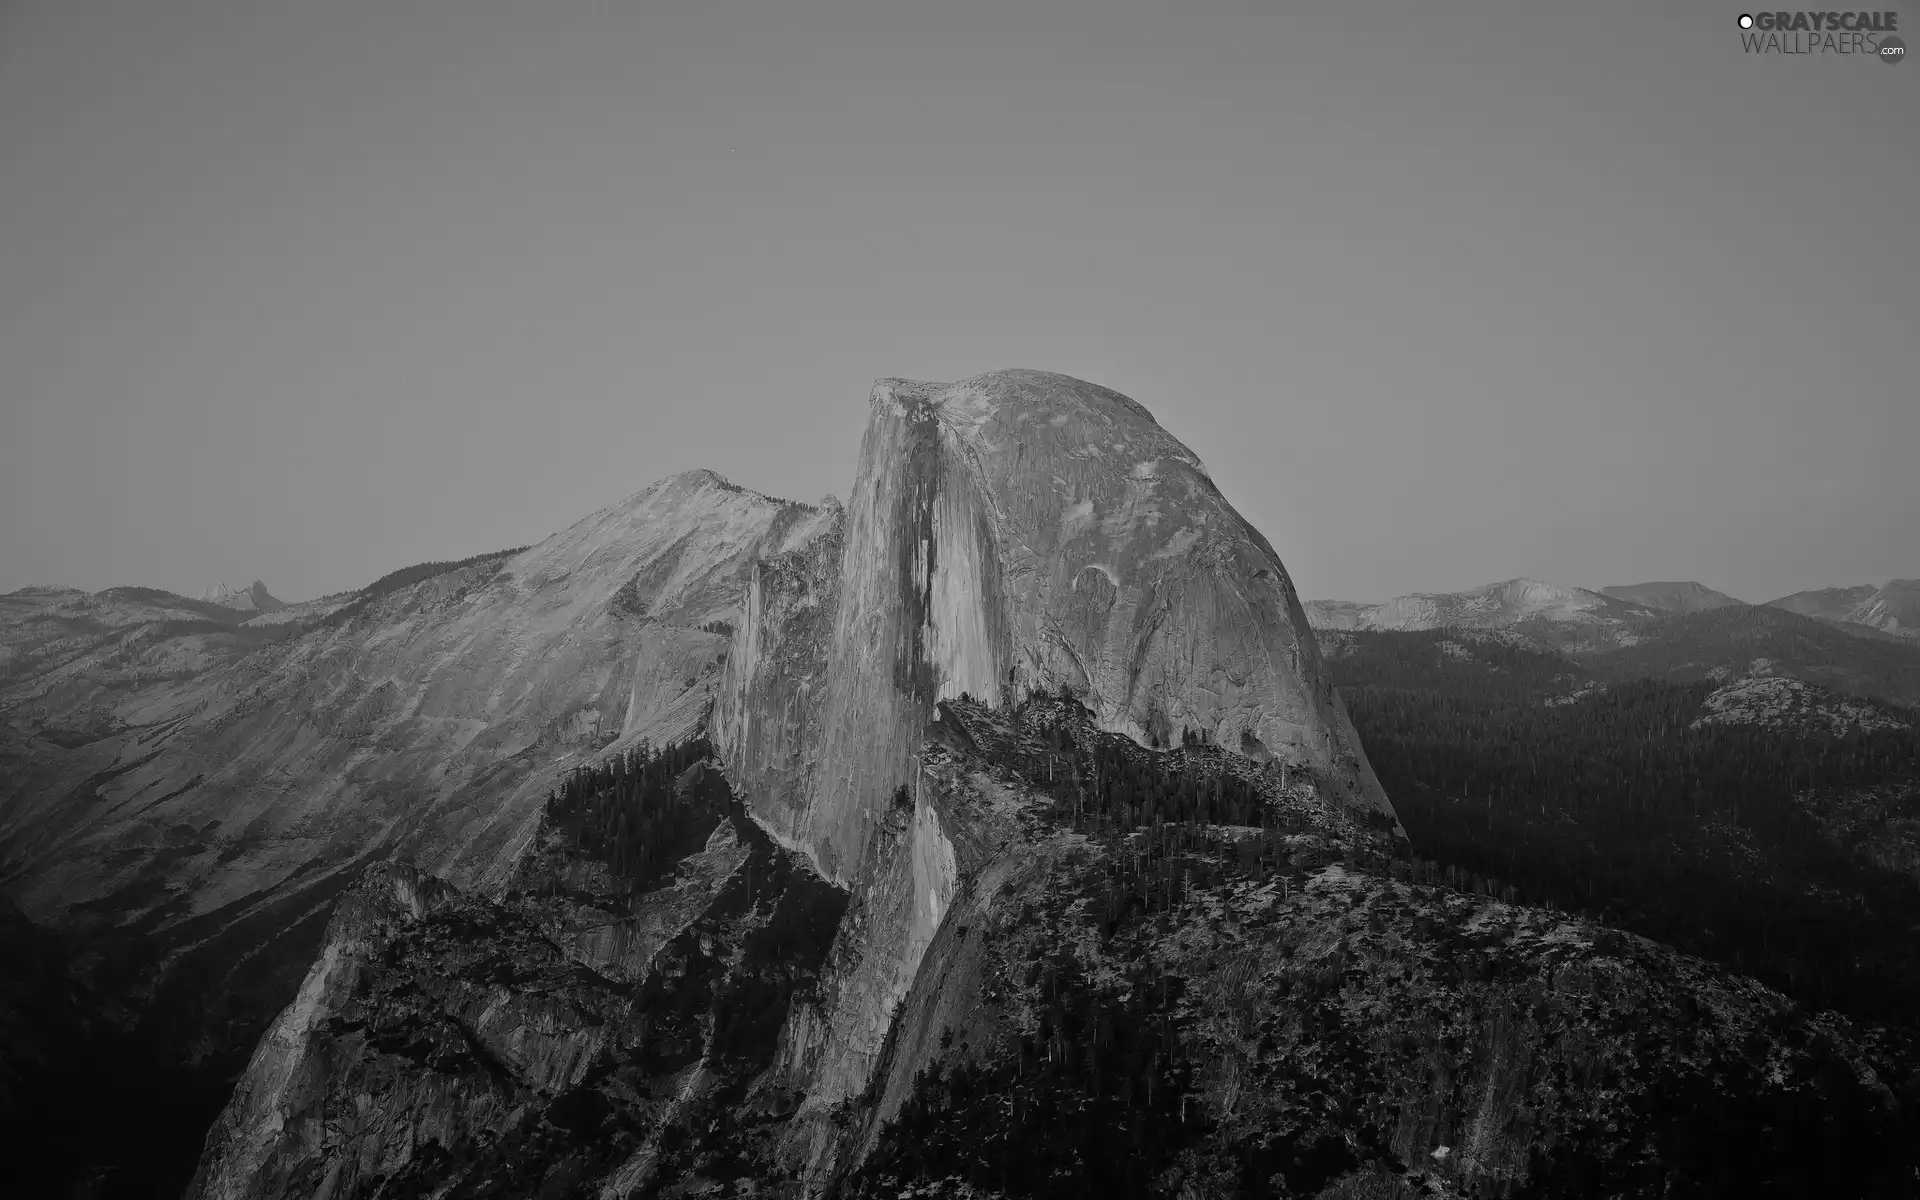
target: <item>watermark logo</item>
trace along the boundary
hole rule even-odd
[[[1740,13],[1737,20],[1744,51],[1750,54],[1806,55],[1811,54],[1857,55],[1889,62],[1904,61],[1907,46],[1897,35],[1899,12],[1780,12]]]

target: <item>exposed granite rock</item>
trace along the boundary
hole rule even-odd
[[[886,380],[876,383],[854,491],[835,534],[756,569],[716,714],[714,736],[733,782],[762,824],[854,894],[817,1009],[795,1014],[788,1029],[789,1068],[805,1081],[804,1131],[794,1135],[812,1178],[835,1163],[839,1143],[817,1123],[864,1089],[966,862],[965,845],[1000,836],[917,802],[923,739],[940,702],[967,695],[1002,705],[1065,688],[1081,699],[1100,728],[1149,746],[1172,746],[1190,731],[1247,758],[1313,777],[1334,810],[1395,821],[1328,677],[1287,574],[1269,544],[1222,499],[1197,460],[1134,401],[1089,383],[1040,372],[1007,370],[948,385]]]
[[[1108,389],[1044,371],[1001,371],[948,385],[884,379],[877,384],[844,530],[837,591],[830,597],[819,559],[769,573],[759,589],[757,631],[745,632],[730,688],[761,700],[726,709],[716,735],[738,780],[806,774],[783,790],[771,823],[805,844],[828,876],[849,885],[861,878],[875,826],[895,788],[913,777],[920,739],[936,701],[967,694],[999,702],[1066,687],[1083,697],[1102,727],[1165,747],[1192,728],[1224,746],[1314,770],[1348,805],[1392,815],[1333,692],[1291,582],[1272,547],[1221,496],[1196,458],[1135,402]],[[804,688],[812,710],[796,720],[789,697]],[[775,579],[800,582],[799,599],[775,596]],[[745,783],[757,806],[776,803]],[[780,737],[753,724],[778,723]],[[831,638],[818,614],[832,613]]]
[[[7,885],[47,915],[157,950],[132,984],[202,1056],[244,1040],[272,997],[288,998],[208,1141],[193,1197],[889,1194],[923,1178],[952,1194],[1046,1195],[1104,1185],[1160,1195],[1461,1196],[1779,1179],[1778,1128],[1816,1131],[1843,1187],[1891,1169],[1920,1095],[1901,1094],[1911,1055],[1695,961],[1590,925],[1409,881],[1404,834],[1364,758],[1279,558],[1219,495],[1197,461],[1130,399],[1065,377],[1015,370],[952,384],[879,383],[850,504],[786,505],[699,472],[667,481],[507,561],[460,568],[331,610],[321,629],[118,706],[89,757],[55,759],[44,737],[8,745],[34,766],[8,800]],[[710,798],[710,821],[642,885],[622,862],[620,812],[598,810],[585,833],[540,803],[562,775],[609,752],[706,731],[720,758],[686,771],[675,794]],[[1487,602],[1589,613],[1610,630],[1618,601],[1520,589]],[[1740,1171],[1687,1157],[1700,1119],[1742,1132]],[[1129,774],[1136,797],[1089,816],[1095,762]]]
[[[501,888],[537,824],[540,801],[564,772],[620,746],[685,738],[708,713],[747,577],[757,559],[799,548],[831,526],[834,513],[750,493],[704,471],[667,479],[508,559],[465,566],[336,609],[315,628],[286,627],[287,639],[260,635],[244,656],[208,653],[177,673],[143,664],[139,679],[122,683],[85,660],[61,667],[41,631],[79,622],[102,627],[158,607],[166,621],[239,621],[249,614],[142,590],[5,597],[10,643],[49,668],[16,676],[0,738],[0,882],[33,919],[84,939],[115,959],[110,988],[133,999],[151,1039],[222,1074],[237,1068],[273,1014],[291,998],[319,947],[331,907],[368,863],[404,856],[463,885]],[[37,713],[57,701],[71,737],[48,736]],[[615,602],[623,595],[641,600],[643,614]],[[92,657],[130,652],[103,645]]]
[[[345,1197],[380,1195],[629,1195],[671,1184],[747,1177],[757,1162],[754,1129],[792,1106],[776,1089],[756,1086],[773,1061],[781,1018],[812,982],[846,898],[744,819],[717,774],[696,765],[684,784],[708,791],[718,819],[705,845],[685,855],[658,885],[635,896],[617,885],[607,868],[546,824],[503,898],[488,901],[404,865],[371,868],[341,903],[299,996],[275,1021],[209,1142],[192,1198]]]
[[[220,583],[205,591],[199,599],[225,607],[252,613],[272,613],[288,608],[287,604],[271,595],[262,581],[256,579],[251,585],[236,588]]]
[[[844,1194],[888,1196],[919,1180],[925,1195],[1059,1195],[1108,1190],[1151,1195],[1378,1196],[1757,1194],[1795,1186],[1830,1195],[1903,1194],[1914,1185],[1920,1090],[1913,1047],[1829,1015],[1807,1013],[1752,980],[1585,920],[1410,881],[1407,864],[1378,856],[1391,845],[1309,821],[1298,834],[1217,829],[1198,841],[1170,831],[1093,839],[1032,820],[1019,781],[973,755],[933,752],[922,796],[945,813],[998,811],[1010,836],[968,863],[892,1027],[871,1088],[843,1121],[837,1172],[820,1182]]]
[[[1920,1095],[1912,1049],[1830,1016],[1806,1013],[1748,979],[1582,920],[1415,880],[1395,838],[1301,777],[1206,747],[1137,752],[1176,770],[1227,770],[1267,784],[1263,827],[1167,826],[1088,834],[1064,817],[1061,744],[1114,744],[1078,706],[1040,700],[1014,711],[948,704],[922,746],[918,792],[890,799],[870,854],[879,867],[851,903],[748,822],[730,820],[658,890],[625,901],[606,886],[605,867],[543,833],[503,902],[480,901],[393,867],[375,874],[340,909],[321,959],[211,1140],[198,1196],[597,1195],[1071,1196],[1076,1195],[1419,1197],[1813,1193],[1851,1197],[1912,1182]],[[723,1036],[740,1010],[785,1013],[742,1044]],[[866,1020],[884,1029],[877,1045],[845,1034]],[[886,942],[921,944],[912,956],[872,953]]]

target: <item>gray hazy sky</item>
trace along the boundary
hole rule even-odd
[[[702,465],[776,496],[846,495],[875,376],[950,379],[1010,365],[1063,371],[1133,395],[1204,459],[1227,497],[1273,540],[1304,595],[1373,599],[1526,575],[1585,586],[1691,577],[1748,599],[1920,573],[1920,269],[1920,62],[1743,56],[1732,3],[1479,4],[745,3],[287,0],[0,0],[0,586],[142,584],[185,592],[258,578],[291,600],[361,585],[395,567],[530,542],[669,473]]]

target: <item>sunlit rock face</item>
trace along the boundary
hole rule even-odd
[[[837,589],[830,594],[820,563],[790,564],[780,575],[804,578],[807,601],[783,601],[765,586],[750,604],[762,625],[739,633],[742,647],[780,647],[781,666],[767,649],[735,654],[731,692],[768,698],[733,704],[721,725],[730,769],[748,780],[781,771],[786,785],[773,801],[744,786],[761,813],[811,851],[825,874],[845,884],[856,880],[879,814],[895,788],[914,779],[920,737],[936,701],[965,694],[1000,702],[1066,687],[1081,696],[1103,727],[1150,745],[1177,744],[1187,729],[1242,753],[1307,768],[1340,803],[1391,816],[1391,808],[1360,752],[1321,663],[1296,593],[1274,549],[1221,496],[1199,462],[1139,404],[1105,388],[1045,372],[1005,370],[946,385],[891,379],[876,383],[857,479],[846,510]],[[782,691],[772,679],[803,677],[812,710],[796,719],[797,682]],[[816,617],[832,609],[831,634]]]
[[[257,580],[245,587],[235,588],[221,582],[202,594],[200,600],[237,610],[262,613],[268,613],[285,609],[287,605],[270,594],[262,581]]]
[[[1024,837],[1026,800],[957,803],[924,762],[938,704],[968,694],[1003,712],[1025,698],[1066,689],[1082,700],[1096,728],[1156,748],[1200,734],[1240,766],[1313,798],[1317,821],[1392,837],[1398,822],[1362,756],[1278,556],[1220,495],[1194,457],[1125,396],[1062,376],[1014,370],[952,384],[878,383],[849,503],[787,504],[697,471],[665,481],[530,548],[340,602],[244,657],[125,696],[85,746],[63,749],[24,729],[0,749],[24,763],[0,792],[0,881],[43,921],[152,948],[132,993],[164,999],[155,1031],[203,1062],[251,1044],[280,1005],[293,1001],[255,1058],[202,1167],[205,1195],[307,1194],[333,1170],[346,1179],[433,1166],[408,1156],[423,1137],[505,1136],[525,1090],[551,1098],[584,1086],[565,1066],[603,1054],[595,1022],[614,1022],[630,986],[661,971],[666,941],[756,970],[781,958],[726,921],[692,933],[699,879],[749,899],[789,875],[814,881],[794,893],[794,918],[819,927],[821,960],[806,986],[756,1008],[754,1063],[782,1092],[764,1160],[816,1183],[838,1172],[849,1146],[838,1119],[890,1062],[889,1039],[938,1037],[929,1026],[900,1034],[899,1016],[971,881]],[[512,896],[529,863],[567,855],[539,840],[541,800],[566,772],[645,741],[658,746],[704,732],[738,801],[737,842],[713,842],[666,899],[607,922]],[[451,1092],[380,1050],[328,1085],[311,1073],[343,1044],[330,1023],[382,978],[395,1014],[412,1013],[408,981],[427,980],[521,1077],[502,1093],[478,1074]],[[637,1180],[659,1168],[659,1147],[596,1144],[594,1168]],[[504,1000],[479,965],[502,956],[554,969]],[[718,1079],[692,1061],[663,1099],[677,1113]],[[323,1126],[351,1099],[358,1147],[330,1144]],[[559,1039],[525,1062],[512,1058],[523,1029]],[[451,922],[475,957],[446,956],[436,940]],[[377,1094],[386,1079],[403,1099],[365,1109],[347,1092]],[[422,958],[397,972],[384,948],[417,943]],[[574,997],[564,1021],[545,1008],[548,983]],[[472,1024],[498,999],[500,1026]],[[358,878],[372,889],[334,910]]]
[[[834,1113],[865,1093],[899,1032],[897,1018],[962,882],[1009,836],[1003,822],[944,806],[923,775],[927,733],[939,703],[965,695],[1002,707],[1067,688],[1092,712],[1096,726],[1150,747],[1177,745],[1189,731],[1245,757],[1285,768],[1345,817],[1398,825],[1325,672],[1296,594],[1274,550],[1221,496],[1195,457],[1129,398],[1061,375],[1009,370],[949,385],[884,379],[875,386],[854,489],[830,533],[755,566],[715,714],[713,735],[730,779],[762,827],[852,894],[816,995],[790,1012],[782,1037],[782,1071],[805,1098],[786,1145],[787,1165],[817,1183],[834,1173],[848,1149]]]
[[[832,520],[823,532],[799,548],[755,562],[741,601],[742,618],[735,633],[713,720],[714,737],[738,793],[750,802],[757,820],[788,847],[798,849],[819,765],[820,719],[839,604],[845,513],[836,502],[827,507]]]

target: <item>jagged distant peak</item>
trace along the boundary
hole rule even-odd
[[[1674,613],[1692,613],[1725,607],[1743,605],[1747,603],[1693,581],[1649,582],[1628,585],[1615,585],[1599,588],[1601,594],[1620,600]]]
[[[242,611],[273,612],[286,607],[285,603],[272,596],[262,581],[256,579],[249,585],[239,588],[230,587],[222,581],[203,592],[199,600]]]

